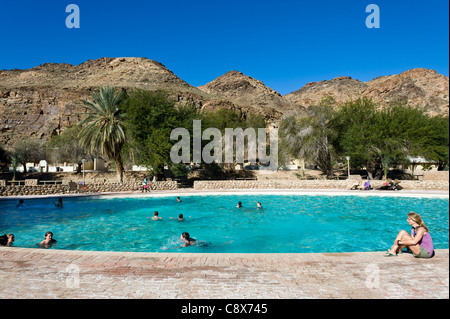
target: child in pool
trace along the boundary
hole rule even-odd
[[[184,242],[184,243],[182,247],[192,246],[191,245],[195,244],[196,240],[197,239],[190,238],[190,236],[188,232],[183,232],[180,237]]]
[[[7,234],[9,235],[3,234],[5,235],[0,236],[0,245],[9,247],[10,246],[12,245],[15,239],[14,235],[12,234]]]
[[[154,217],[153,215],[152,220],[162,220],[162,217],[160,217],[158,211],[155,211],[154,213]]]
[[[50,248],[54,243],[55,245],[57,241],[54,239],[53,238],[53,233],[49,231],[45,233],[45,239],[38,245],[41,246],[42,246],[46,248]]]
[[[178,219],[178,221],[184,221],[185,219],[183,215],[184,214],[179,214]],[[174,217],[170,217],[172,219],[176,219]]]

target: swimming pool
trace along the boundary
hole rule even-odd
[[[110,197],[104,196],[64,198],[64,209],[54,207],[55,198],[26,199],[23,207],[17,208],[18,200],[0,200],[0,233],[14,233],[16,239],[14,246],[18,247],[37,248],[37,244],[44,239],[44,233],[52,231],[57,242],[53,249],[108,251],[219,253],[309,253],[332,252],[384,251],[391,246],[396,234],[401,229],[409,230],[405,215],[412,210],[419,213],[429,228],[436,249],[447,249],[449,245],[449,198],[363,196],[289,195],[249,194],[243,195],[227,195],[181,196],[182,202],[178,203],[175,195],[168,197],[138,196],[134,197]],[[198,245],[179,249],[181,242],[179,238],[182,232],[189,232],[192,237],[198,239]],[[156,221],[150,219],[157,210],[162,220]],[[184,214],[185,221],[178,221],[178,214]],[[242,202],[244,208],[235,208],[238,201]],[[257,209],[257,200],[262,203],[263,209]]]

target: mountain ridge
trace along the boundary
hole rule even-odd
[[[331,96],[339,103],[365,96],[372,98],[383,107],[396,100],[403,99],[409,103],[425,107],[431,115],[448,115],[449,96],[448,89],[448,77],[440,74],[433,70],[421,68],[413,69],[395,75],[379,76],[365,83],[347,76],[342,76],[329,80],[308,83],[302,87],[288,94],[283,95],[267,86],[263,82],[236,70],[230,71],[203,85],[196,87],[183,80],[161,63],[147,58],[127,57],[110,58],[104,57],[75,65],[64,63],[45,63],[29,69],[0,70],[0,141],[5,145],[9,146],[21,139],[31,136],[47,139],[53,135],[61,133],[66,127],[77,124],[84,109],[78,100],[90,98],[92,91],[103,86],[111,86],[128,89],[166,90],[178,104],[194,104],[197,108],[207,111],[223,108],[231,109],[246,114],[254,113],[263,115],[270,123],[279,121],[282,116],[292,110],[303,111],[318,104],[323,97]]]

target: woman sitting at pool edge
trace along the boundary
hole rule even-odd
[[[412,212],[407,214],[408,218],[407,221],[412,227],[410,236],[405,230],[401,230],[397,236],[392,247],[386,252],[385,256],[396,256],[401,252],[404,247],[408,248],[412,253],[414,257],[419,258],[430,258],[434,256],[434,251],[432,239],[428,228],[423,221],[419,214]]]

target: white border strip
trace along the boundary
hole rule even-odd
[[[406,191],[364,191],[360,190],[350,191],[344,191],[332,189],[308,189],[296,190],[288,189],[284,190],[276,189],[244,189],[238,190],[234,189],[212,190],[194,190],[186,191],[182,189],[177,191],[170,191],[170,194],[166,191],[155,191],[149,194],[136,193],[118,194],[97,194],[97,196],[103,199],[122,198],[149,198],[153,197],[157,198],[162,197],[174,197],[178,196],[182,197],[193,196],[231,196],[254,195],[291,195],[314,196],[356,196],[367,197],[371,196],[384,197],[403,197],[426,198],[436,198],[449,199],[449,194],[446,192]]]
[[[61,197],[65,198],[76,197],[95,197],[103,199],[124,198],[149,198],[186,196],[223,196],[227,195],[231,196],[250,195],[291,195],[314,196],[364,196],[387,197],[403,197],[426,198],[436,198],[449,199],[449,193],[445,191],[409,190],[393,191],[386,191],[372,190],[368,191],[360,190],[319,189],[225,189],[205,190],[179,189],[177,190],[164,190],[152,191],[148,194],[144,194],[139,191],[100,193],[76,194],[62,194],[40,195],[16,196],[10,196],[0,197],[0,202],[4,200],[32,199],[47,198],[56,198]]]

